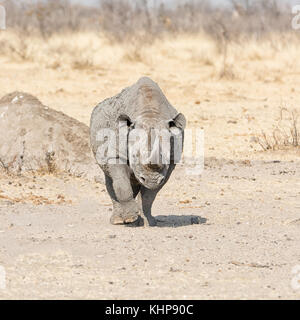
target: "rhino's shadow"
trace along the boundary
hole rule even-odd
[[[155,218],[157,222],[157,227],[181,227],[196,224],[202,224],[206,223],[207,219],[196,215],[157,215],[159,216],[155,216]]]

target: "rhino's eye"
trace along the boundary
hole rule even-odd
[[[126,115],[122,115],[124,114],[120,115],[118,119],[120,122],[121,126],[125,125],[130,128],[132,128],[130,127],[134,124],[133,123],[130,118]]]
[[[176,127],[176,125],[174,121],[172,120],[170,121],[169,122],[169,128]]]

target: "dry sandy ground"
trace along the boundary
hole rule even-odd
[[[2,195],[12,192],[10,200],[2,199],[0,210],[0,264],[6,267],[7,289],[0,291],[1,298],[47,298],[154,299],[208,299],[215,298],[254,299],[300,298],[300,291],[293,290],[291,283],[294,276],[291,271],[300,261],[299,180],[295,173],[300,171],[299,163],[282,162],[278,163],[256,161],[250,164],[218,162],[210,159],[202,178],[186,179],[184,168],[178,168],[163,192],[159,196],[154,206],[154,213],[160,221],[157,228],[134,228],[109,225],[110,201],[102,185],[92,184],[74,178],[49,176],[1,180]],[[23,197],[27,203],[12,200]],[[29,203],[32,193],[37,196]]]
[[[219,79],[216,74],[216,66],[189,59],[188,50],[179,57],[170,51],[161,61],[132,61],[74,70],[67,67],[53,68],[34,62],[14,62],[8,57],[0,56],[0,96],[15,90],[31,92],[45,104],[62,111],[87,124],[93,107],[104,98],[116,94],[124,87],[133,83],[142,75],[149,76],[159,83],[172,104],[187,116],[189,127],[202,127],[205,132],[205,147],[206,165],[202,176],[187,176],[183,167],[178,167],[156,200],[153,211],[159,221],[158,228],[133,228],[109,225],[110,201],[103,185],[67,176],[54,176],[0,177],[0,264],[6,269],[6,290],[0,290],[0,298],[37,298],[164,299],[232,299],[300,299],[300,286],[295,286],[296,275],[291,270],[300,263],[300,150],[296,148],[284,151],[260,152],[261,148],[251,140],[252,135],[260,132],[261,127],[270,134],[279,114],[279,105],[300,110],[300,71],[299,62],[292,63],[293,55],[280,58],[280,65],[270,57],[238,61],[236,68],[237,75],[233,80]],[[160,56],[161,52],[152,51],[153,57]]]

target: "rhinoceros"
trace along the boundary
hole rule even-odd
[[[106,187],[113,204],[113,213],[110,219],[111,224],[133,224],[155,226],[157,221],[151,214],[151,208],[157,194],[166,183],[181,156],[183,144],[183,135],[186,124],[186,120],[183,114],[178,112],[169,102],[157,84],[149,78],[143,77],[131,86],[124,89],[116,96],[106,99],[95,107],[91,115],[90,130],[91,147],[97,163],[104,172]],[[171,134],[162,136],[161,132],[166,132]],[[165,139],[171,143],[164,144]],[[139,136],[136,140],[130,137]],[[139,201],[135,200],[139,194]],[[147,144],[141,144],[142,140]]]

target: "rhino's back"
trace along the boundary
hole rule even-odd
[[[131,88],[126,94],[126,104],[129,108],[128,112],[134,120],[139,117],[147,119],[166,120],[176,116],[177,112],[176,110],[169,102],[158,85],[154,81],[147,77],[143,77],[138,80]]]

